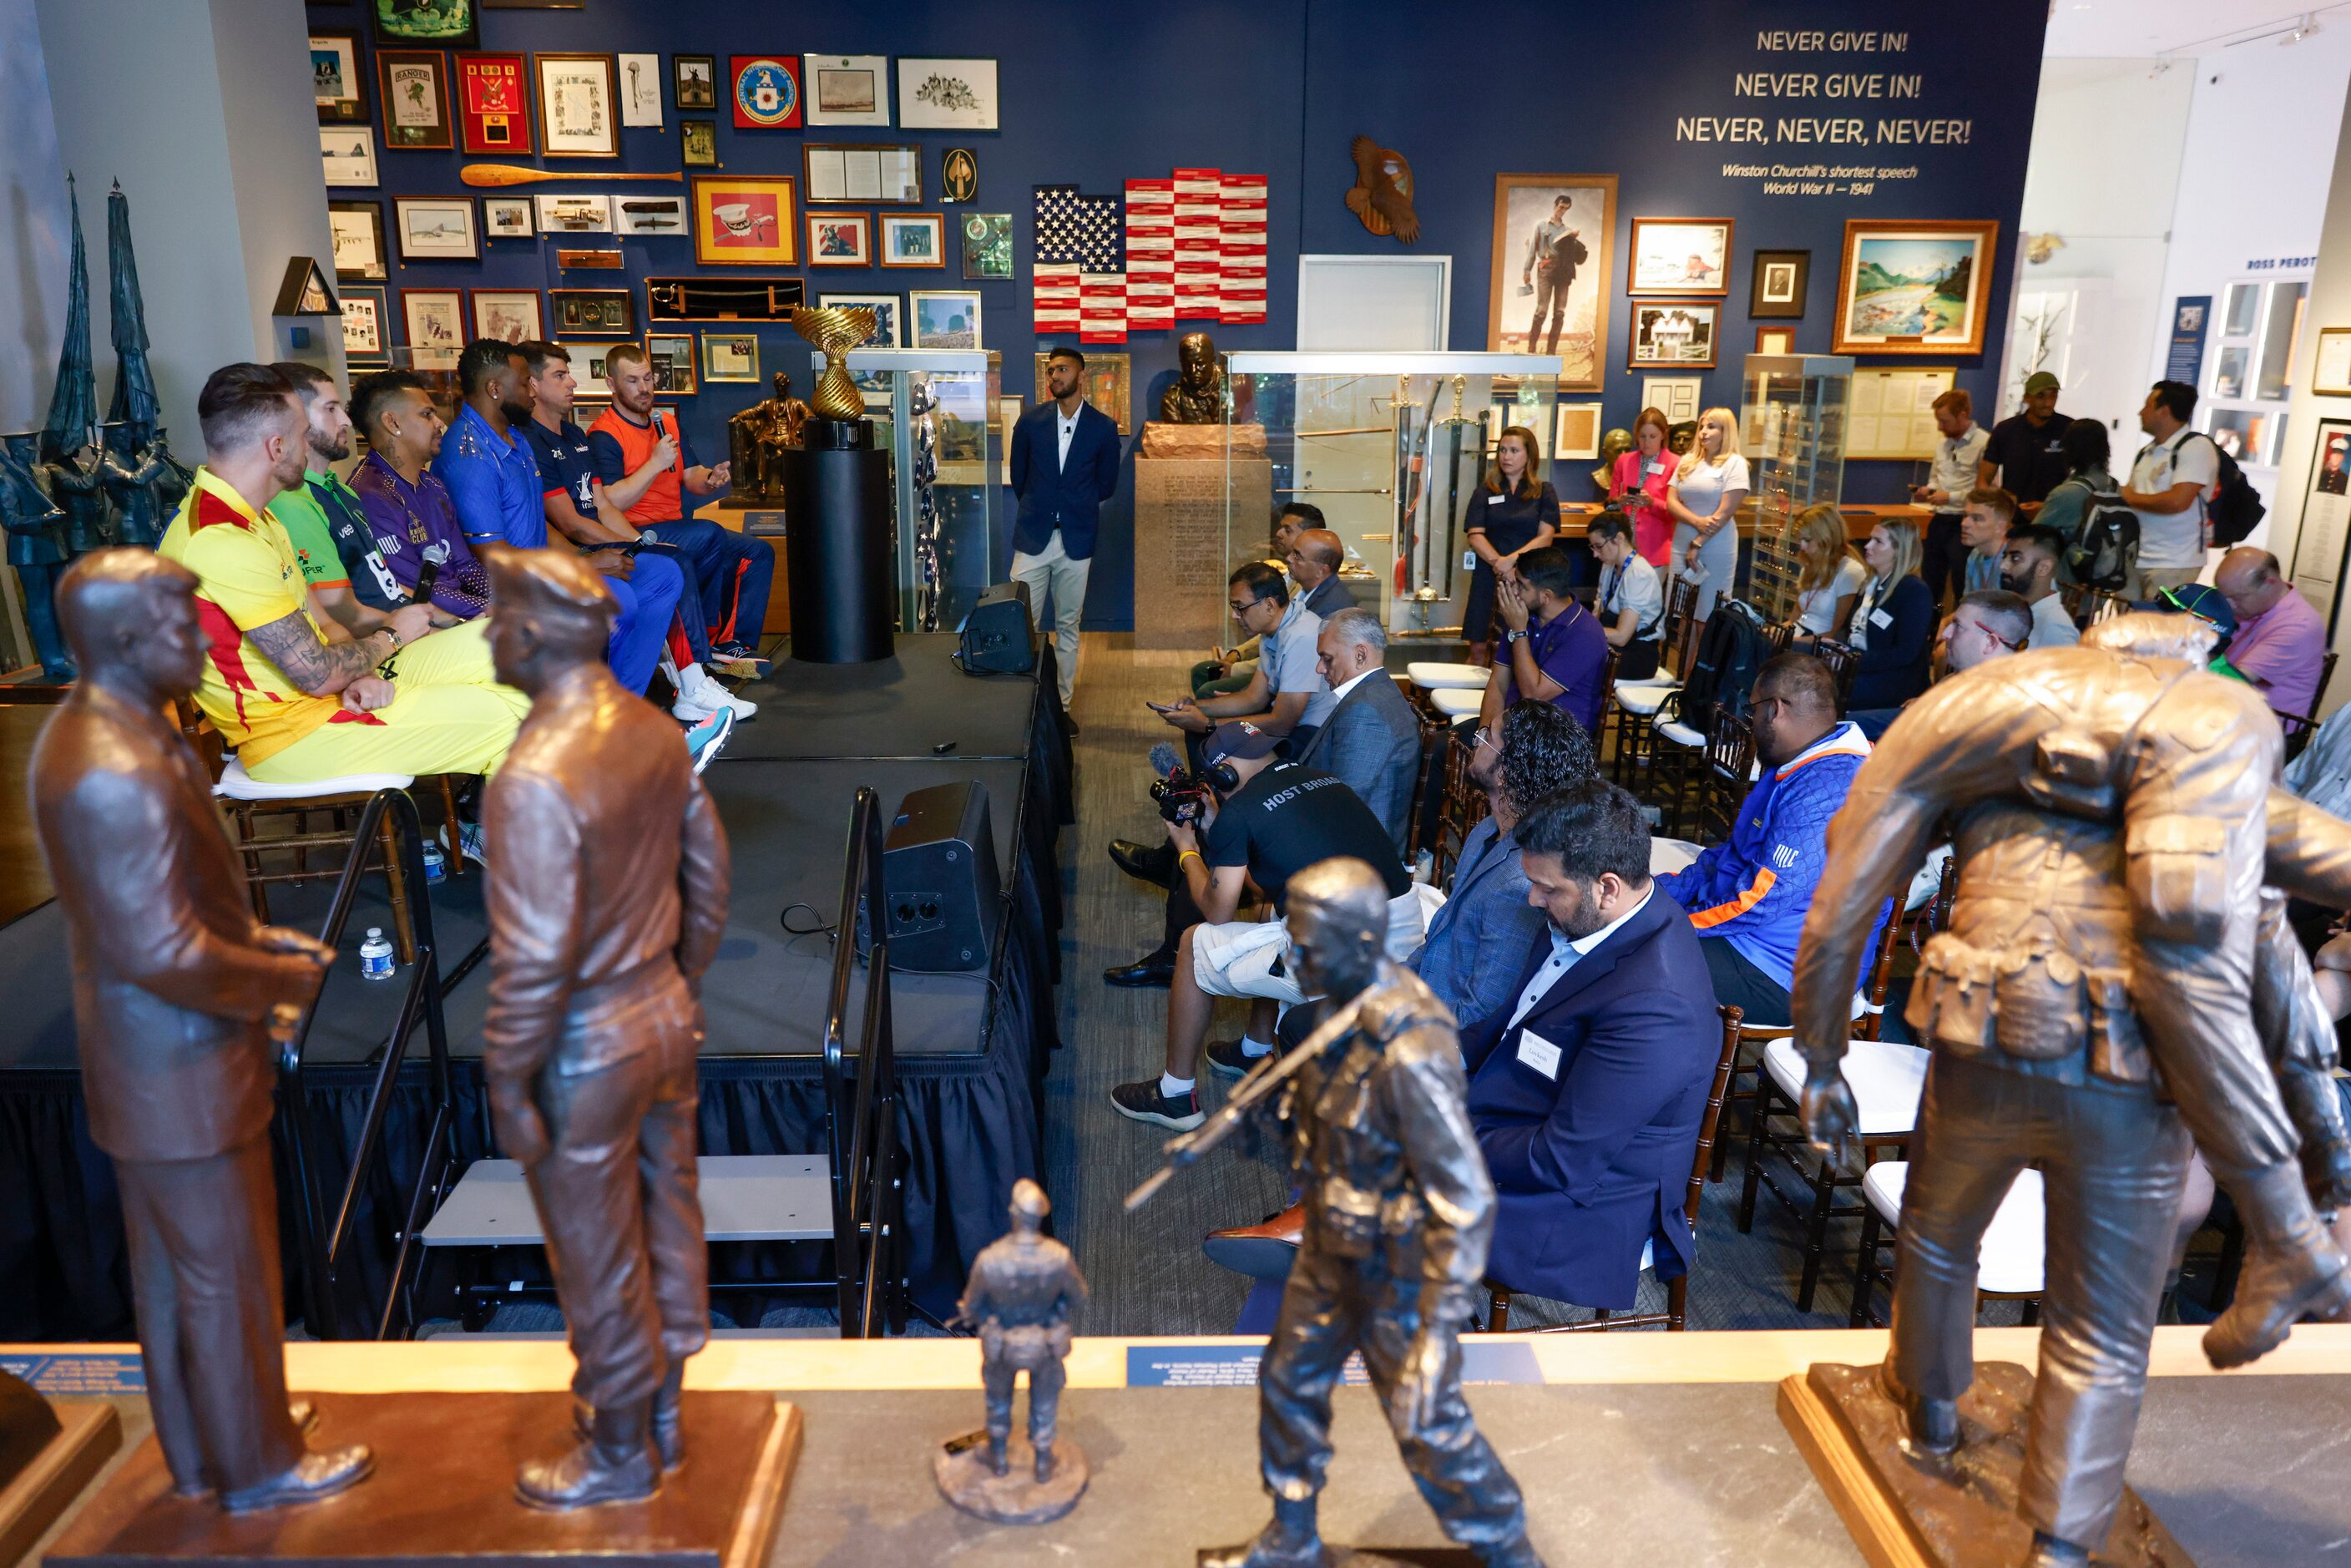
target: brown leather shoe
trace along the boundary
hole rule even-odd
[[[1303,1232],[1304,1212],[1302,1202],[1290,1207],[1256,1226],[1221,1229],[1211,1233],[1204,1241],[1204,1250],[1211,1261],[1247,1277],[1263,1281],[1285,1281],[1299,1252]]]

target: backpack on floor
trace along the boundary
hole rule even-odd
[[[1703,734],[1709,733],[1718,709],[1734,717],[1745,716],[1755,675],[1771,653],[1770,640],[1760,613],[1746,601],[1727,598],[1719,601],[1705,623],[1689,670],[1676,700],[1678,720]]]
[[[2140,546],[2140,523],[2137,514],[2122,501],[2118,491],[2092,491],[2085,506],[2082,525],[2066,552],[2066,563],[2074,580],[2103,591],[2118,592],[2135,571]]]

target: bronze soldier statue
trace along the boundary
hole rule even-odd
[[[531,695],[534,706],[484,799],[493,969],[483,1063],[500,1149],[521,1163],[538,1208],[578,1371],[573,1388],[582,1406],[575,1446],[558,1458],[522,1466],[517,1489],[525,1502],[554,1509],[645,1498],[684,1458],[679,1409],[684,1362],[708,1339],[706,1252],[696,1186],[696,1055],[705,1032],[698,989],[724,931],[730,865],[725,835],[672,720],[616,684],[603,659],[615,601],[585,559],[561,551],[484,549],[497,604],[491,637],[498,678]]]
[[[1158,417],[1162,423],[1187,424],[1214,424],[1223,422],[1227,377],[1209,335],[1196,331],[1185,334],[1178,341],[1179,379],[1163,394]]]
[[[46,677],[56,684],[70,680],[75,673],[55,615],[55,584],[71,558],[66,528],[66,516],[35,476],[37,431],[0,436],[0,525],[6,532],[8,563],[16,570],[23,593],[28,628]]]
[[[193,478],[171,457],[163,431],[159,428],[148,434],[131,425],[109,426],[107,447],[99,465],[99,479],[116,511],[118,540],[124,545],[155,549]]]
[[[65,513],[70,550],[77,557],[113,544],[110,509],[100,469],[100,451],[96,444],[89,444],[45,458],[37,471],[52,499]]]
[[[803,427],[810,413],[807,403],[789,395],[791,383],[789,374],[778,370],[773,376],[774,397],[753,404],[729,418],[728,434],[736,497],[743,502],[780,503],[783,496],[782,453],[800,444]]]
[[[1831,1146],[1854,1128],[1854,1105],[1838,1072],[1869,915],[1907,878],[1948,812],[1962,870],[1949,926],[1929,944],[1907,1018],[1934,1049],[1902,1217],[1891,1350],[1878,1378],[1918,1449],[1949,1454],[1959,1437],[1956,1402],[1971,1382],[1976,1255],[1980,1234],[2021,1167],[2044,1171],[2051,1236],[2041,1359],[2016,1508],[2034,1530],[2033,1563],[2079,1563],[2104,1544],[2119,1500],[2191,1133],[2245,1219],[2252,1251],[2235,1301],[2204,1337],[2215,1365],[2240,1365],[2275,1346],[2302,1315],[2332,1312],[2351,1298],[2351,1272],[2316,1218],[2299,1167],[2289,1083],[2326,1047],[2300,1027],[2270,1055],[2255,1031],[2256,966],[2279,963],[2262,910],[2262,883],[2340,903],[2351,895],[2351,828],[2275,791],[2281,742],[2275,721],[2252,689],[2201,670],[2210,637],[2187,617],[2129,615],[2101,623],[2078,648],[2029,653],[1987,664],[1933,687],[1889,728],[1830,828],[1826,870],[1805,923],[1793,997],[1797,1039],[1809,1062],[1802,1113],[1813,1140]]]
[[[59,615],[82,675],[40,737],[30,775],[35,818],[68,930],[79,1055],[92,1139],[117,1163],[149,1401],[162,1457],[182,1495],[213,1494],[232,1513],[315,1500],[360,1482],[373,1464],[366,1447],[308,1451],[285,1387],[277,1216],[269,1135],[276,1056],[270,1034],[308,1003],[334,952],[305,935],[256,921],[240,861],[225,834],[200,764],[168,716],[170,704],[195,689],[206,653],[191,572],[146,550],[110,548],[86,555],[65,573],[57,592]]]

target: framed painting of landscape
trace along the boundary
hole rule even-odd
[[[1847,220],[1839,277],[1833,354],[1980,353],[1983,349],[1990,279],[1998,228],[1997,222],[1909,222]]]

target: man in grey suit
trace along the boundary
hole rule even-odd
[[[1376,616],[1360,609],[1343,609],[1322,623],[1318,639],[1318,667],[1336,701],[1327,718],[1296,759],[1343,779],[1388,830],[1399,860],[1406,854],[1412,802],[1420,763],[1420,726],[1413,709],[1384,666],[1387,635]]]

